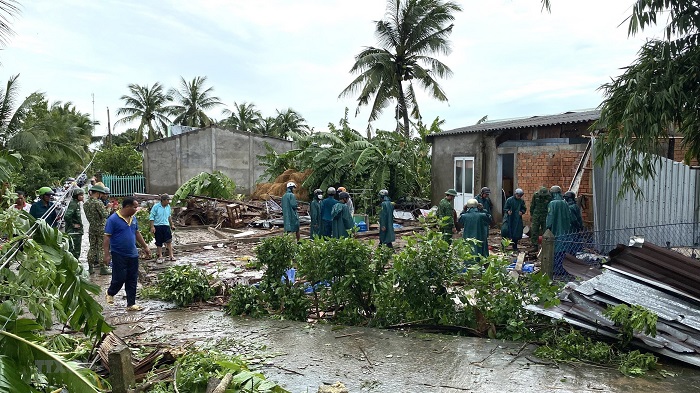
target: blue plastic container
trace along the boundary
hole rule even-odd
[[[364,232],[368,230],[368,227],[366,222],[364,221],[360,221],[357,225],[359,229],[359,232]]]

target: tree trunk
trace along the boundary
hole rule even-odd
[[[403,135],[408,139],[410,136],[409,121],[408,114],[408,110],[406,105],[406,101],[402,84],[400,81],[398,86],[399,94],[399,98],[398,96],[399,104],[399,112],[401,112],[397,114],[403,119]],[[397,117],[397,125],[399,122],[398,116]]]

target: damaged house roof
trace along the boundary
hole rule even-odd
[[[619,246],[611,254],[610,264],[601,271],[596,271],[572,256],[567,256],[564,266],[569,272],[586,280],[579,283],[570,281],[560,295],[561,304],[546,309],[539,306],[527,306],[528,309],[610,337],[617,337],[619,333],[617,326],[603,314],[607,307],[621,304],[638,305],[646,308],[658,316],[656,337],[652,337],[635,331],[633,345],[700,367],[700,277],[700,261],[646,242],[642,247]]]
[[[540,127],[569,124],[582,123],[598,120],[600,117],[600,110],[591,110],[587,111],[572,111],[554,115],[542,116],[536,116],[521,118],[493,121],[489,121],[479,124],[427,135],[428,139],[436,137],[460,134],[473,133],[491,131],[498,131]]]

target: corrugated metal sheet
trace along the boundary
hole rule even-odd
[[[672,247],[697,245],[700,241],[698,231],[698,202],[699,171],[692,169],[688,166],[662,157],[655,163],[656,177],[646,180],[640,179],[637,184],[643,195],[637,199],[632,191],[628,191],[622,198],[617,198],[623,178],[620,173],[610,173],[615,159],[608,157],[602,166],[596,166],[593,171],[594,209],[596,237],[596,243],[609,246],[600,248],[607,252],[619,243],[626,244],[631,236],[638,235],[653,243]]]
[[[611,266],[618,269],[636,276],[642,276],[684,292],[700,299],[700,264],[697,260],[658,246],[646,241],[642,247],[629,247],[621,246],[610,252]]]
[[[582,123],[597,120],[600,116],[600,110],[589,110],[591,111],[572,112],[568,112],[556,115],[542,116],[493,121],[446,131],[439,133],[427,135],[428,139],[436,137],[459,134],[503,130],[539,127],[567,124]]]
[[[652,337],[639,332],[634,332],[635,345],[700,367],[700,299],[694,295],[700,292],[700,265],[697,260],[647,242],[642,247],[622,246],[610,253],[610,261],[601,272],[587,270],[584,262],[567,255],[565,263],[568,271],[582,277],[593,277],[581,282],[569,282],[559,294],[560,304],[546,309],[536,305],[526,306],[530,310],[554,318],[563,320],[575,326],[591,330],[610,337],[616,336],[619,328],[603,313],[607,307],[622,304],[641,306],[658,315],[656,336]]]

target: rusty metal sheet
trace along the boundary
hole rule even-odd
[[[629,247],[621,246],[610,252],[610,266],[617,269],[623,270],[644,278],[665,284],[675,289],[686,293],[696,298],[700,298],[700,264],[698,260],[659,246],[646,241],[642,247]]]

